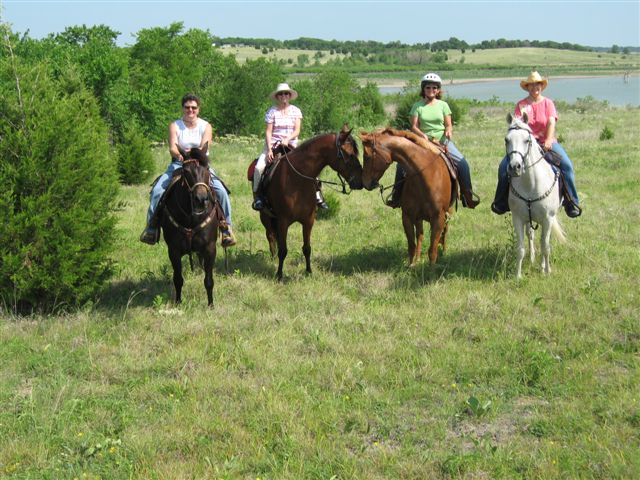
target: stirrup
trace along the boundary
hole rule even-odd
[[[159,229],[147,226],[142,233],[139,239],[142,242],[151,245],[155,245],[159,240]]]
[[[502,215],[508,212],[509,210],[508,208],[506,209],[499,208],[496,202],[494,200],[491,205],[491,211],[496,214],[498,215]]]
[[[224,248],[230,247],[236,245],[236,240],[230,227],[227,229],[222,231],[221,239],[221,243]]]
[[[480,202],[480,198],[476,193],[471,190],[470,191],[464,192],[461,199],[463,206],[467,208],[474,209]],[[471,199],[466,199],[467,195],[469,195]]]
[[[259,197],[258,197],[253,201],[252,206],[252,208],[257,211],[259,211],[263,209],[264,207],[264,201]]]

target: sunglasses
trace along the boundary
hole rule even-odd
[[[292,94],[291,93],[286,91],[282,92],[279,92],[275,95],[277,96],[284,95],[288,96]]]
[[[196,106],[194,106],[186,105],[182,107],[186,110],[196,110],[200,107]]]

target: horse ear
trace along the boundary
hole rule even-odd
[[[208,150],[208,142],[204,142],[206,143],[202,146],[200,150],[206,155],[206,153]]]
[[[187,152],[178,144],[177,147],[178,151],[183,158],[184,159],[186,159],[188,156]]]
[[[344,123],[342,129],[341,128],[341,133],[347,134],[345,136],[349,135],[351,133],[352,129],[350,129],[348,123]]]
[[[508,124],[510,125],[512,123],[513,119],[513,115],[509,112],[507,115],[506,119]]]
[[[522,121],[526,124],[528,124],[528,115],[526,111],[522,113]]]

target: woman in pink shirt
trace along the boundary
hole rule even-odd
[[[257,161],[253,175],[253,189],[254,199],[252,209],[261,210],[264,206],[264,198],[259,192],[262,175],[268,163],[272,162],[274,158],[274,147],[280,146],[292,149],[296,147],[301,128],[301,123],[303,116],[301,110],[290,102],[298,97],[298,93],[289,87],[288,83],[280,83],[269,97],[277,103],[265,112],[265,142],[263,150]],[[322,208],[328,208],[318,189],[317,193],[318,205]]]
[[[558,143],[555,133],[555,128],[558,116],[555,106],[552,100],[543,96],[542,91],[548,86],[548,80],[542,78],[537,71],[533,71],[526,80],[520,82],[521,88],[529,92],[528,96],[516,104],[514,115],[521,118],[523,113],[527,113],[528,123],[532,130],[534,136],[544,151],[553,151],[561,158],[560,169],[570,198],[564,200],[566,214],[573,218],[579,216],[581,212],[575,181],[575,176],[572,163],[562,146]],[[493,212],[500,215],[505,213],[509,210],[508,201],[508,180],[507,173],[508,159],[506,155],[500,163],[498,174],[498,183],[494,201],[491,206]]]

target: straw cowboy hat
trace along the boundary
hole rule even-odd
[[[542,83],[542,91],[546,88],[548,84],[548,80],[541,77],[541,75],[536,71],[532,71],[529,75],[527,79],[520,82],[521,89],[528,90],[528,85],[534,83]]]
[[[292,89],[291,89],[287,83],[279,83],[274,91],[270,94],[270,98],[274,100],[276,99],[276,94],[280,92],[289,92],[291,96],[289,100],[295,100],[298,96],[298,92]]]

